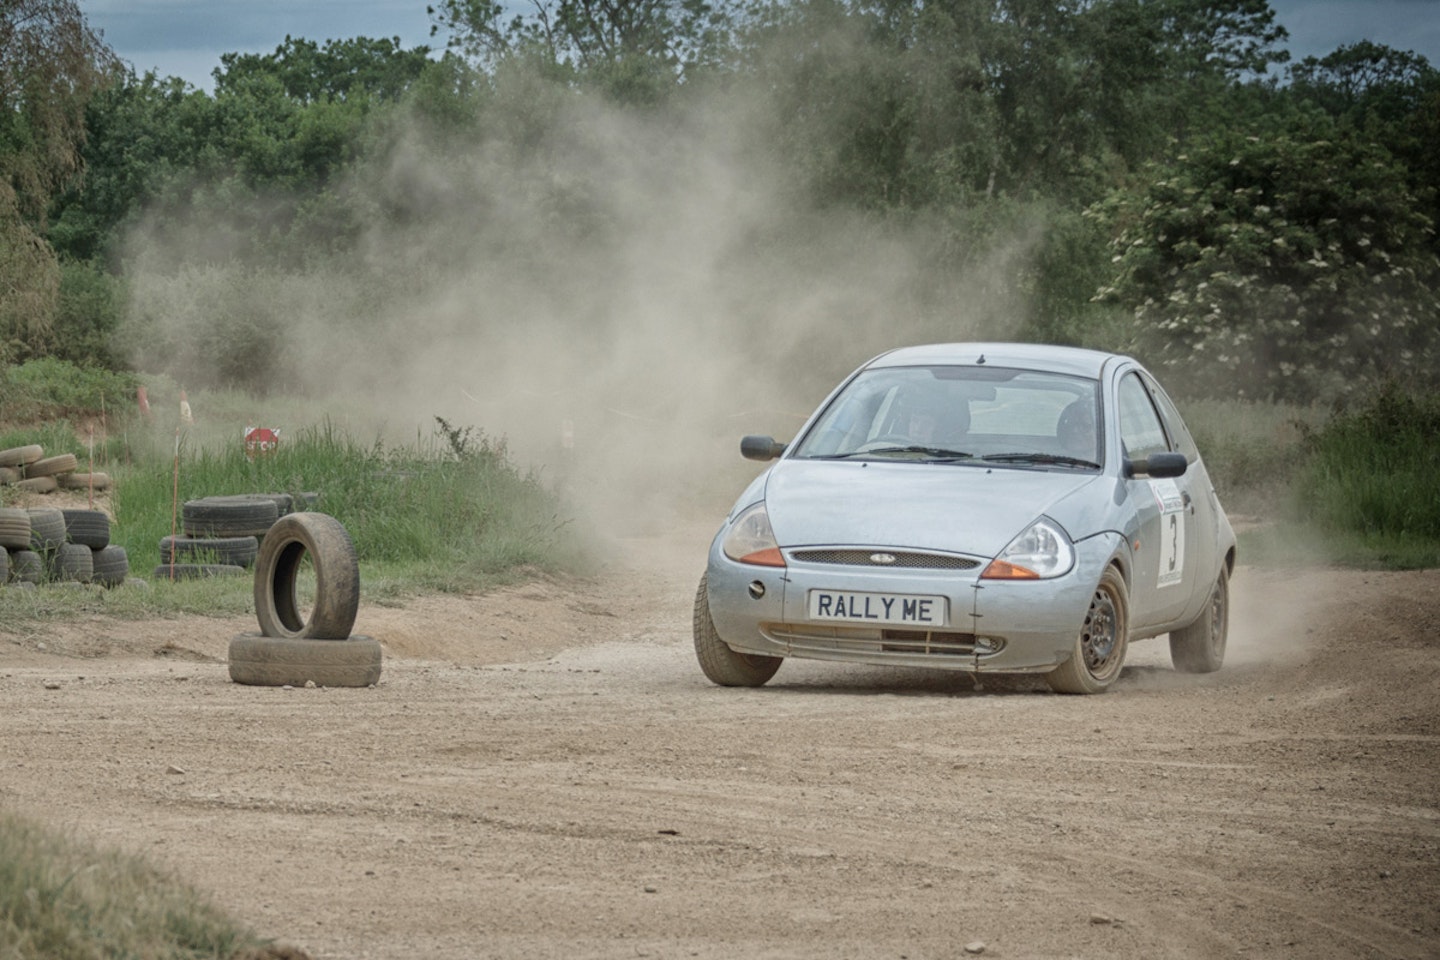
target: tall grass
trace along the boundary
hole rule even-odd
[[[170,878],[140,859],[117,852],[100,852],[42,828],[11,813],[0,811],[0,957],[54,960],[92,960],[99,957],[130,957],[154,960],[213,960],[262,955],[262,941],[251,931],[229,919],[194,890]]]
[[[209,496],[255,493],[286,493],[313,501],[311,508],[335,517],[349,531],[362,566],[362,579],[400,589],[473,590],[505,581],[526,568],[553,572],[583,567],[584,551],[560,500],[533,474],[521,472],[511,461],[504,443],[472,428],[457,429],[438,419],[436,432],[399,447],[376,440],[364,444],[328,421],[285,437],[274,452],[250,457],[237,436],[206,445],[185,434],[170,438],[166,453],[158,440],[148,454],[117,470],[112,506],[117,539],[130,553],[133,568],[158,555],[159,540],[173,532],[183,533],[183,502]]]
[[[1297,485],[1298,516],[1323,531],[1349,563],[1391,567],[1423,567],[1440,565],[1440,397],[1409,395],[1391,385],[1350,410],[1341,411],[1318,430],[1308,433],[1305,442],[1307,457]]]

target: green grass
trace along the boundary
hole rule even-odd
[[[237,430],[163,427],[159,417],[148,423],[135,418],[123,426],[125,458],[101,464],[111,476],[112,541],[126,548],[133,576],[151,581],[146,589],[74,591],[0,591],[0,611],[10,618],[43,619],[93,613],[140,617],[186,613],[233,615],[253,609],[250,577],[172,583],[153,579],[163,536],[183,533],[183,502],[208,496],[250,493],[316,494],[314,509],[339,519],[353,540],[360,563],[363,600],[384,603],[427,591],[474,592],[543,572],[584,572],[590,565],[585,540],[560,498],[535,476],[514,466],[504,442],[470,427],[455,427],[437,418],[434,431],[399,446],[376,439],[364,443],[329,422],[284,435],[276,452],[248,458]],[[73,444],[73,431],[62,423],[37,431],[0,434],[0,444],[43,443],[48,456]]]
[[[228,918],[196,892],[138,858],[117,852],[101,852],[7,812],[0,811],[0,958],[44,958],[48,960],[92,960],[103,957],[157,960],[220,960],[259,955],[265,944],[252,932]]]

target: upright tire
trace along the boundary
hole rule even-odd
[[[110,519],[103,511],[86,509],[62,509],[67,538],[71,543],[82,544],[94,550],[102,549],[109,545],[110,535]]]
[[[244,633],[231,640],[228,653],[230,678],[236,683],[265,686],[304,686],[311,683],[321,687],[367,687],[379,682],[382,668],[382,652],[379,642],[366,636],[355,636],[342,640],[322,640],[302,638],[278,638]]]
[[[30,545],[31,527],[30,514],[23,508],[0,508],[0,548],[27,549]]]
[[[1118,569],[1108,566],[1094,592],[1071,658],[1045,677],[1055,692],[1075,694],[1096,694],[1106,691],[1120,675],[1128,645],[1128,589]]]
[[[784,658],[741,653],[733,650],[719,637],[710,614],[708,603],[708,575],[702,575],[696,595],[692,621],[694,646],[699,664],[706,677],[717,685],[756,687],[761,686],[772,678],[783,662]]]
[[[12,582],[38,584],[45,578],[45,563],[40,555],[30,549],[10,551],[10,578]]]
[[[82,583],[89,583],[93,578],[93,552],[90,547],[75,543],[63,543],[53,555],[50,568],[51,579],[60,582],[72,581]]]
[[[254,598],[259,625],[265,637],[340,640],[349,637],[359,608],[359,576],[357,555],[346,529],[334,518],[318,512],[292,513],[278,519],[264,539],[255,565]],[[296,592],[297,579],[307,559],[314,570],[315,596],[308,614],[300,608]]]
[[[1207,604],[1195,621],[1187,627],[1170,632],[1169,639],[1172,661],[1176,671],[1190,673],[1205,673],[1217,671],[1223,663],[1228,637],[1228,571],[1223,563]]]
[[[128,575],[129,569],[128,554],[123,546],[112,544],[94,552],[92,560],[93,582],[105,587],[115,587],[123,583]]]
[[[55,508],[28,508],[31,527],[30,548],[40,554],[51,554],[66,542],[66,533],[65,520],[62,510]]]

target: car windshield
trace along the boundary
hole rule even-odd
[[[934,365],[866,369],[849,383],[794,446],[793,457],[805,459],[878,459],[1091,469],[1099,467],[1098,384],[1096,380],[1050,372],[971,365]]]

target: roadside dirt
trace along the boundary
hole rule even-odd
[[[1032,678],[974,684],[964,675],[789,662],[763,690],[719,690],[701,677],[689,643],[690,607],[710,530],[699,526],[617,543],[612,568],[592,581],[543,581],[474,598],[434,598],[397,610],[363,604],[356,631],[379,638],[387,652],[381,683],[364,690],[259,688],[230,684],[224,660],[231,636],[255,629],[254,618],[92,621],[0,632],[0,804],[108,846],[139,852],[206,891],[231,915],[319,960],[377,958],[954,958],[978,953],[1001,958],[1428,958],[1440,952],[1440,573],[1240,570],[1227,667],[1204,678],[1174,674],[1163,639],[1136,645],[1118,688],[1100,698],[1059,697]]]

